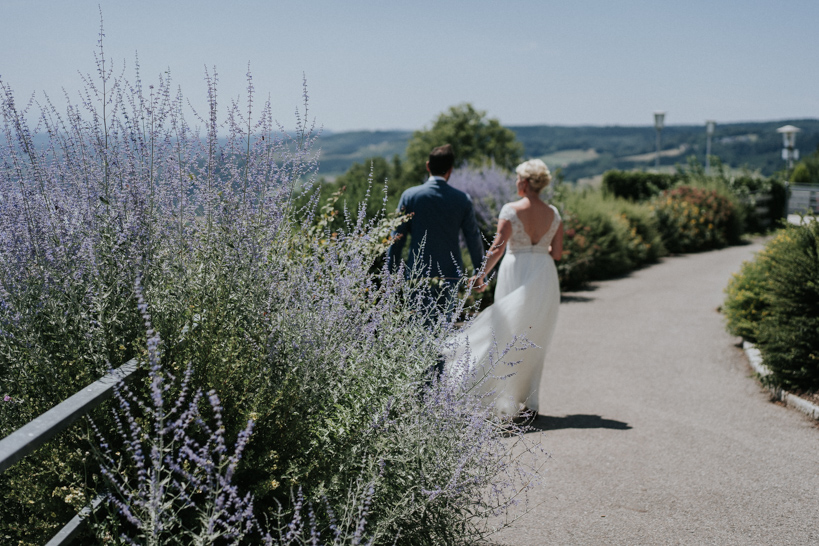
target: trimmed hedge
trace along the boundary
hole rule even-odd
[[[624,171],[613,170],[605,172],[602,182],[603,191],[613,196],[635,201],[646,201],[670,188],[680,181],[680,176],[662,173],[653,173],[638,171]]]
[[[815,220],[804,226],[788,226],[768,245],[768,312],[760,322],[758,333],[759,347],[766,365],[774,372],[775,382],[786,388],[813,391],[819,390],[819,223]]]
[[[751,342],[757,343],[759,322],[768,314],[768,287],[769,271],[766,252],[764,250],[758,254],[754,260],[744,262],[740,271],[734,274],[725,290],[727,296],[722,308],[727,322],[727,330],[733,335],[739,336]]]
[[[803,226],[786,225],[767,245],[754,262],[746,263],[740,273],[734,277],[726,289],[727,295],[724,307],[730,331],[757,343],[766,365],[774,372],[764,380],[770,384],[794,390],[819,391],[819,222],[815,220]]]

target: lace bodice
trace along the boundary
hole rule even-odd
[[[551,242],[556,233],[561,221],[561,218],[557,209],[552,205],[548,205],[554,211],[554,218],[551,225],[548,230],[538,242],[533,244],[514,208],[508,202],[502,208],[498,217],[507,220],[512,224],[512,234],[508,242],[506,252],[513,253],[522,253],[531,252],[548,254]]]

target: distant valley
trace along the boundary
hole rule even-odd
[[[553,169],[560,167],[566,180],[573,181],[596,176],[610,169],[629,169],[653,167],[655,159],[655,129],[651,126],[634,127],[614,126],[514,126],[510,127],[524,147],[526,158],[540,157]],[[814,152],[819,146],[819,119],[796,119],[776,121],[736,123],[717,125],[712,141],[712,153],[731,169],[746,169],[768,176],[784,167],[781,157],[782,137],[775,131],[780,126],[792,124],[803,130],[797,135],[797,146],[803,156]],[[361,163],[374,156],[390,158],[397,154],[403,156],[411,131],[357,131],[351,132],[330,133],[320,137],[316,147],[321,149],[321,175],[330,178],[343,173],[354,163]],[[690,156],[695,156],[701,163],[705,163],[706,135],[704,126],[672,126],[665,127],[662,133],[661,165],[665,170],[687,162]]]

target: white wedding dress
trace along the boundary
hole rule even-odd
[[[555,215],[552,224],[545,235],[533,244],[515,210],[510,204],[505,204],[498,217],[511,223],[512,233],[499,269],[494,304],[482,312],[456,339],[457,349],[447,362],[449,377],[465,379],[484,396],[487,403],[494,403],[496,413],[503,416],[516,416],[524,407],[536,412],[539,408],[539,389],[546,353],[556,326],[560,297],[558,276],[555,263],[548,251],[561,222],[557,208],[549,204]],[[518,335],[530,343],[525,350],[513,349],[502,354]],[[472,358],[464,358],[466,345]],[[516,343],[516,347],[525,346],[525,341]]]

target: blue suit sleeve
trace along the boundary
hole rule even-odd
[[[467,212],[464,217],[461,227],[473,265],[474,271],[480,270],[484,257],[484,249],[481,234],[476,219],[474,208],[471,199],[467,202],[468,208]]]
[[[398,265],[401,261],[403,249],[409,232],[411,227],[411,218],[397,227],[391,234],[394,240],[388,250],[387,257],[390,268],[393,270],[397,269]],[[403,214],[407,211],[405,196],[402,195],[396,212]]]

